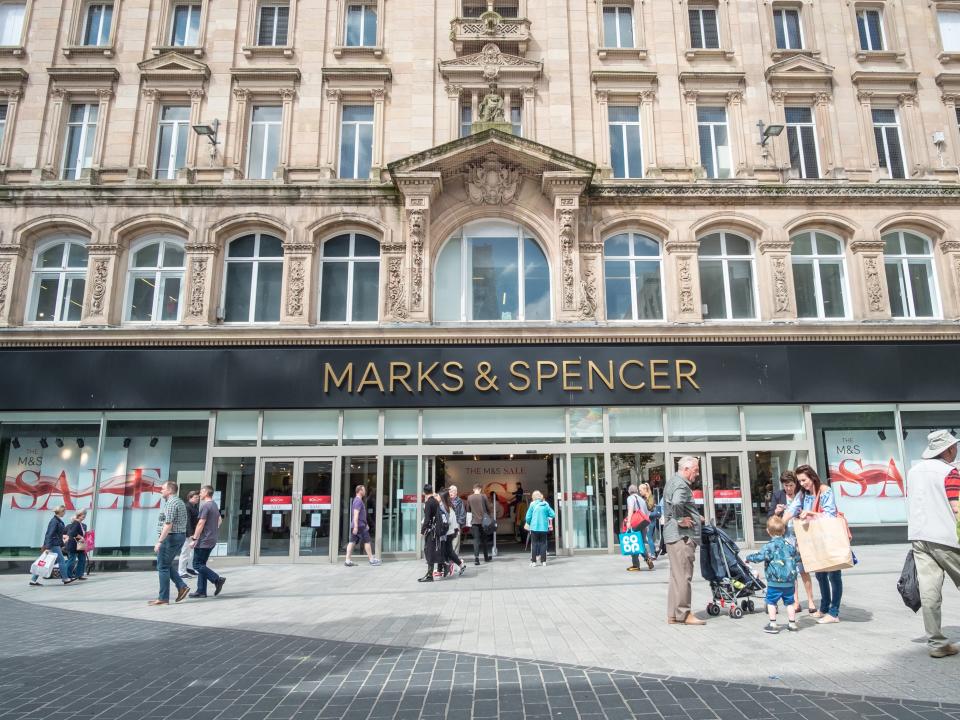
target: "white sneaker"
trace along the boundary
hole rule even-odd
[[[344,565],[347,567],[354,567],[356,564],[350,560],[345,560]]]
[[[537,567],[537,563],[535,561],[531,561],[530,563],[530,567],[532,568]]]
[[[370,566],[380,566],[382,563],[380,559],[378,558],[374,558],[369,561]]]
[[[828,614],[817,620],[817,624],[831,624],[840,622],[839,618]]]
[[[545,556],[542,561],[542,565],[545,567],[547,564],[547,560]]]

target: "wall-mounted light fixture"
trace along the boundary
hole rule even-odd
[[[765,147],[770,138],[778,136],[784,131],[784,125],[777,124],[765,125],[762,120],[757,120],[757,126],[759,131],[760,139],[759,143],[761,147]]]
[[[216,157],[217,147],[220,143],[218,139],[219,120],[215,119],[209,124],[201,124],[193,125],[192,128],[197,134],[208,139],[211,145],[210,152],[211,160]]]

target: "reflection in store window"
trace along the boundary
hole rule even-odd
[[[241,556],[249,556],[252,532],[255,467],[255,459],[250,457],[243,458],[214,458],[211,482],[215,489],[214,498],[220,510],[223,520],[220,528],[219,543],[215,551],[218,555]]]

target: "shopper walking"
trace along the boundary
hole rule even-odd
[[[960,590],[960,548],[957,518],[960,499],[960,472],[952,464],[958,457],[958,439],[944,429],[928,434],[928,445],[922,454],[922,460],[911,468],[907,476],[908,538],[912,543],[920,593],[921,609],[929,655],[935,659],[958,654],[960,649],[956,644],[949,643],[942,630],[941,619],[942,591],[946,574]]]
[[[178,495],[178,484],[174,481],[167,481],[162,485],[161,492],[163,503],[158,524],[158,539],[154,547],[156,557],[159,585],[159,593],[157,599],[147,602],[151,606],[168,605],[170,594],[169,585],[172,581],[177,589],[176,602],[182,601],[188,594],[190,589],[176,570],[175,563],[186,539],[187,517],[186,505]]]
[[[60,570],[61,580],[65,585],[73,582],[63,552],[66,530],[63,520],[66,510],[64,504],[56,507],[46,529],[41,550],[43,552],[49,552],[55,555],[58,566]],[[42,586],[39,575],[32,575],[29,585],[34,586]]]
[[[199,492],[195,490],[188,491],[186,504],[187,516],[187,527],[186,532],[188,537],[193,537],[195,533],[199,517],[199,508],[200,496]],[[194,549],[190,542],[185,542],[180,552],[178,570],[181,577],[188,575],[195,578],[197,574],[193,566],[193,561]]]
[[[693,571],[697,548],[701,542],[702,518],[694,501],[691,487],[699,475],[699,459],[692,456],[685,456],[679,460],[676,473],[666,484],[663,497],[664,508],[663,515],[665,521],[662,532],[670,565],[670,581],[668,589],[668,615],[667,620],[668,624],[705,625],[704,621],[696,617],[691,611]]]
[[[814,468],[809,465],[800,465],[794,472],[802,490],[794,498],[783,514],[783,520],[787,523],[798,516],[801,520],[813,519],[820,514],[836,517],[838,512],[834,495],[830,487],[823,483]],[[812,615],[818,619],[818,624],[839,623],[839,610],[843,591],[842,574],[841,570],[827,572],[816,572],[821,597],[819,610]]]
[[[475,565],[480,565],[479,554],[482,548],[485,563],[491,561],[490,551],[488,545],[488,529],[493,525],[493,519],[489,501],[482,493],[482,485],[476,484],[473,488],[473,493],[467,498],[467,506],[471,516],[471,530]]]
[[[639,533],[643,539],[643,553],[646,564],[649,570],[653,570],[654,565],[650,555],[651,549],[647,542],[647,531],[650,524],[648,503],[639,493],[638,485],[632,484],[628,488],[628,495],[626,505],[626,517],[624,525],[625,531],[629,531]],[[630,571],[640,571],[639,554],[631,554],[631,565],[626,569]],[[642,518],[637,522],[632,522],[635,517]]]
[[[463,528],[467,527],[466,516],[467,511],[465,503],[459,496],[458,490],[456,485],[449,485],[450,501],[454,510],[458,531],[453,538],[453,548],[455,553],[459,555],[461,543]]]
[[[781,490],[773,492],[768,509],[768,517],[778,517],[782,519],[787,508],[793,501],[799,491],[799,485],[795,473],[791,470],[784,470],[780,476]],[[817,607],[814,602],[812,580],[809,573],[804,570],[802,562],[798,557],[797,567],[798,573],[798,587],[801,582],[806,596],[809,613],[813,614],[817,612]],[[794,522],[792,518],[786,525],[785,541],[795,548],[797,547],[797,539],[794,527]],[[795,595],[795,611],[800,612],[799,593],[799,587]]]
[[[549,522],[556,517],[556,513],[544,499],[541,491],[537,490],[532,493],[531,502],[525,516],[525,523],[530,526],[531,548],[531,561],[530,566],[534,567],[542,563],[544,567],[547,563]]]
[[[198,521],[194,532],[189,541],[193,548],[193,564],[198,577],[196,592],[190,594],[189,598],[207,598],[207,582],[214,585],[214,596],[220,595],[226,579],[209,568],[207,564],[211,553],[218,541],[221,518],[218,506],[214,500],[214,487],[205,484],[200,491],[200,503]]]
[[[372,550],[367,515],[367,511],[365,499],[366,489],[365,485],[361,484],[355,488],[355,496],[351,504],[350,519],[351,534],[346,550],[344,566],[351,567],[356,566],[352,559],[352,552],[357,545],[362,545],[371,566],[378,566],[382,563],[379,558],[374,557]]]
[[[466,566],[458,555],[454,546],[454,541],[459,534],[459,526],[452,500],[452,494],[449,488],[445,488],[440,492],[439,497],[442,509],[442,515],[446,515],[447,527],[444,543],[444,559],[441,576],[445,577],[454,573],[454,568],[458,569],[459,576],[464,573]]]
[[[424,515],[421,530],[424,540],[424,553],[427,565],[426,575],[418,579],[418,582],[434,582],[433,573],[435,566],[438,570],[444,561],[444,548],[446,535],[448,528],[448,519],[443,513],[440,501],[433,490],[433,486],[428,484],[423,487],[423,494],[426,499],[424,507]]]
[[[77,580],[86,580],[85,574],[87,565],[87,557],[85,539],[87,528],[84,522],[86,515],[86,510],[80,510],[75,515],[72,521],[66,528],[67,541],[65,547],[67,558],[68,577]]]

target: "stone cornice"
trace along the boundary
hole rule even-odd
[[[596,184],[590,187],[590,198],[658,199],[675,198],[719,198],[744,199],[756,198],[769,199],[830,199],[887,200],[893,198],[942,200],[947,199],[960,199],[960,185],[910,184],[903,183],[853,184],[845,183],[787,184],[781,185],[763,184],[710,183],[645,184]]]

